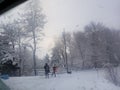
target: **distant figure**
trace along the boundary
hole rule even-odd
[[[56,77],[57,66],[54,64],[55,65],[51,68],[53,69],[52,76],[54,75]]]
[[[46,62],[44,66],[45,72],[45,74],[46,78],[49,78],[50,67],[49,66]]]

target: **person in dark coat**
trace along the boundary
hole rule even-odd
[[[44,66],[45,74],[46,78],[49,78],[50,67],[49,66],[46,62]]]

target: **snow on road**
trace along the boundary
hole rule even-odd
[[[95,71],[91,70],[93,71],[86,71],[88,70],[84,71],[74,72],[71,74],[60,74],[56,76],[58,77],[51,77],[51,75],[49,79],[47,79],[43,76],[39,76],[25,77],[9,77],[11,78],[7,80],[3,80],[11,89],[12,90],[120,90],[120,87],[116,86],[107,80],[105,79],[105,75],[103,71],[98,71],[100,72]]]

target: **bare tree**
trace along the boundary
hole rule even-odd
[[[65,62],[66,60],[65,64],[66,62],[66,66],[67,74],[69,72],[68,63],[68,59],[67,50],[67,46],[66,42],[67,44],[66,38],[66,34],[64,29],[63,36],[63,38],[64,50]]]
[[[35,0],[32,0],[27,3],[27,7],[26,8],[28,12],[24,11],[26,12],[23,14],[25,18],[26,26],[27,33],[28,33],[30,37],[33,41],[33,45],[32,43],[33,47],[33,55],[34,67],[34,71],[35,75],[37,75],[36,70],[36,55],[37,43],[37,39],[41,37],[41,32],[43,28],[46,21],[45,20],[45,16],[42,12],[41,6],[40,8],[39,6],[40,4],[38,0],[34,1]]]
[[[52,64],[57,63],[61,66],[65,66],[65,60],[63,52],[63,44],[61,42],[60,38],[56,41],[55,42],[55,46],[52,50],[51,63]]]
[[[74,33],[74,38],[75,42],[74,46],[77,48],[78,52],[75,52],[79,54],[79,57],[82,61],[82,69],[84,69],[85,65],[85,53],[87,46],[87,42],[86,44],[87,41],[85,35],[85,33],[83,32],[78,32]]]

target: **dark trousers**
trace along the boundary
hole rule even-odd
[[[49,72],[47,71],[45,71],[45,77],[48,78],[49,78]]]

